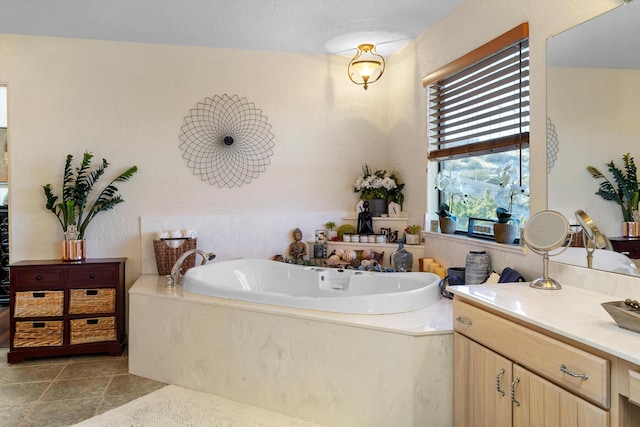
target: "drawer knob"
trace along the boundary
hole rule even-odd
[[[584,380],[588,380],[588,378],[589,378],[587,374],[582,374],[576,373],[568,369],[566,365],[565,364],[561,364],[560,369],[561,372],[575,378],[583,378]]]
[[[96,278],[95,277],[95,274],[93,273],[91,273],[89,277],[92,279]]]
[[[36,280],[41,281],[43,278],[43,276],[41,275],[37,275],[36,278]]]
[[[472,321],[464,319],[460,316],[459,316],[455,319],[460,323],[466,325],[472,325]]]

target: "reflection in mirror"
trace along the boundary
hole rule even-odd
[[[585,168],[590,165],[606,171],[606,163],[620,159],[625,152],[636,158],[640,157],[638,138],[640,134],[639,106],[640,92],[640,32],[640,0],[625,4],[551,38],[547,41],[547,103],[548,207],[564,214],[572,224],[578,223],[576,211],[586,211],[599,228],[602,234],[609,235],[616,248],[615,241],[622,240],[622,217],[618,205],[595,194],[599,187]],[[640,245],[640,240],[626,244]],[[602,264],[594,261],[594,269]]]
[[[526,245],[533,251],[539,254],[543,255],[543,276],[531,282],[530,286],[534,288],[549,290],[556,290],[561,289],[561,285],[555,280],[548,276],[548,265],[550,252],[564,246],[563,252],[569,246],[573,232],[570,230],[568,220],[559,212],[547,210],[539,212],[533,215],[525,225],[523,237]]]

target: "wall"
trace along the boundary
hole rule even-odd
[[[57,244],[62,237],[55,219],[45,208],[40,185],[60,181],[65,154],[81,155],[85,148],[110,161],[114,172],[135,163],[140,169],[139,175],[121,187],[126,203],[98,217],[88,234],[90,256],[128,256],[127,281],[130,285],[141,271],[140,217],[265,213],[290,217],[292,230],[304,212],[340,212],[349,210],[357,200],[351,186],[363,163],[400,170],[407,185],[405,207],[413,223],[434,212],[432,191],[426,184],[425,92],[420,85],[422,77],[526,20],[530,23],[531,75],[531,212],[547,208],[545,144],[546,95],[545,44],[548,37],[621,4],[621,0],[468,0],[389,59],[385,76],[366,92],[345,78],[345,58],[320,55],[307,55],[6,35],[0,35],[0,80],[9,84],[9,106],[12,260],[59,257]],[[190,108],[206,97],[218,94],[240,95],[255,103],[272,124],[276,145],[268,170],[248,186],[221,189],[199,181],[183,163],[178,146],[179,129]],[[437,240],[427,246],[427,255],[440,259],[445,266],[453,266],[478,243],[462,239],[445,244]],[[517,253],[501,258],[502,248],[495,246],[496,267],[537,265],[539,257]],[[269,230],[233,229],[241,239],[270,238]],[[306,239],[314,230],[304,229]]]
[[[100,214],[87,231],[89,257],[127,256],[127,283],[131,283],[141,273],[140,217],[199,215],[234,215],[266,213],[287,219],[292,230],[306,212],[329,212],[324,222],[303,227],[304,238],[312,237],[314,229],[329,220],[341,223],[332,213],[353,210],[357,199],[352,186],[364,162],[382,167],[394,167],[387,161],[386,111],[378,106],[386,104],[385,78],[366,91],[348,81],[345,71],[347,59],[341,57],[187,47],[10,35],[0,35],[0,81],[8,83],[10,155],[11,260],[58,258],[62,233],[55,217],[45,209],[41,185],[49,183],[60,189],[65,157],[69,152],[80,158],[85,149],[109,160],[112,177],[134,163],[140,171],[132,180],[119,186],[125,202],[112,211]],[[259,178],[241,187],[219,188],[194,176],[181,157],[178,136],[185,117],[198,102],[218,94],[238,95],[254,102],[271,123],[275,146],[270,164]],[[275,229],[277,236],[270,235],[269,226],[259,229],[230,222],[228,234],[250,245],[257,239],[289,239],[288,230]]]
[[[414,123],[425,123],[425,93],[420,79],[523,22],[529,22],[531,107],[531,213],[547,208],[546,139],[546,41],[549,36],[556,34],[621,4],[621,0],[510,0],[466,0],[461,6],[416,38],[411,45],[392,58],[390,69],[397,63],[410,64],[409,57],[415,58],[413,68],[408,65],[404,71],[404,78],[393,82],[393,89],[389,95],[389,129],[403,129],[406,118],[411,117]],[[528,253],[526,249],[505,249],[496,244],[488,244],[457,236],[452,237],[427,234],[426,256],[435,258],[447,267],[463,265],[468,250],[487,249],[492,257],[495,270],[499,272],[506,266],[521,269],[527,278],[533,279],[542,272],[540,256]],[[420,174],[424,178],[425,173],[431,165],[427,164],[425,147],[426,135],[422,126],[415,126],[412,137],[399,132],[390,132],[391,155],[395,163],[411,165],[416,177]],[[424,188],[427,221],[434,217],[437,195],[432,188]],[[425,153],[420,158],[414,153]]]

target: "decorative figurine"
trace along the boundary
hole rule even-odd
[[[294,242],[290,244],[289,249],[289,255],[292,259],[297,260],[302,260],[307,253],[307,248],[305,243],[301,241],[302,239],[302,233],[300,229],[296,228],[293,232]]]
[[[358,220],[357,229],[359,234],[375,234],[373,229],[372,220],[372,215],[369,211],[369,202],[365,200],[363,206],[364,210],[358,214]]]

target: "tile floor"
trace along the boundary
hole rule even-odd
[[[89,355],[53,358],[31,359],[15,364],[6,364],[6,355],[9,349],[0,349],[0,427],[46,427],[69,426],[123,404],[161,388],[166,384],[129,374],[127,353],[117,357],[105,355]]]

